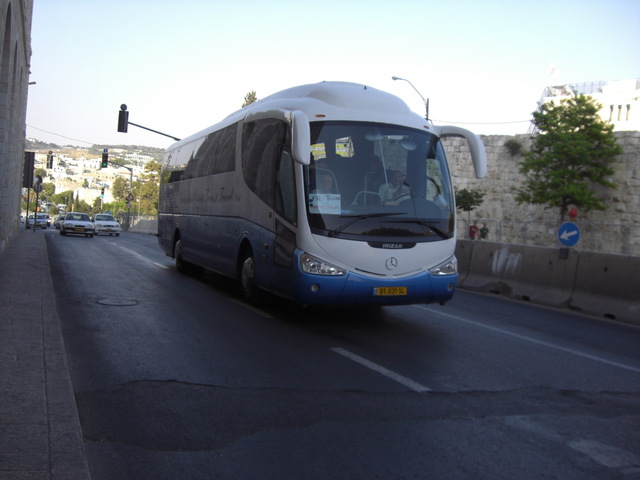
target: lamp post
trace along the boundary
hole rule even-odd
[[[400,80],[405,81],[411,85],[411,86],[418,94],[422,99],[425,105],[425,118],[428,122],[429,118],[429,100],[424,98],[422,95],[412,83],[408,80],[404,78],[394,76],[391,78],[395,81],[396,80]]]

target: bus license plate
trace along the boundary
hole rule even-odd
[[[374,289],[374,296],[392,296],[407,295],[407,287],[378,287]]]

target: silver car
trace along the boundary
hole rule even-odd
[[[37,215],[36,213],[35,226],[44,229],[48,228],[47,227],[47,219],[48,215],[38,213]],[[28,216],[27,223],[28,227],[33,227],[34,223],[34,218],[33,214],[32,214]]]
[[[60,224],[60,234],[64,236],[68,234],[75,234],[84,235],[90,238],[94,237],[95,231],[94,224],[92,223],[88,214],[76,212],[71,212],[66,214],[65,219]]]
[[[94,217],[95,234],[106,234],[119,236],[121,230],[121,226],[118,222],[112,215],[108,214],[96,214]]]

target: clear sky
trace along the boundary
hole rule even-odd
[[[526,133],[531,116],[546,85],[640,78],[640,0],[484,0],[34,0],[31,70],[27,118],[27,136],[64,145],[117,144],[168,147],[174,140],[131,126],[128,133],[117,133],[117,113],[122,102],[128,105],[129,121],[182,138],[217,122],[241,107],[245,95],[253,89],[260,99],[288,87],[327,80],[352,81],[397,94],[418,114],[425,112],[421,98],[407,82],[391,80],[392,75],[408,79],[430,102],[430,116],[437,125],[455,124],[482,134]]]

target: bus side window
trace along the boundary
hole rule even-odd
[[[199,177],[226,172],[233,171],[235,166],[235,143],[237,129],[237,125],[233,124],[221,130],[211,133],[199,148],[195,155],[197,164],[194,177]]]
[[[274,208],[275,196],[276,172],[285,145],[290,144],[288,132],[288,125],[283,121],[275,119],[260,119],[253,122],[246,123],[243,127],[242,150],[242,166],[243,176],[249,188],[270,207]]]

